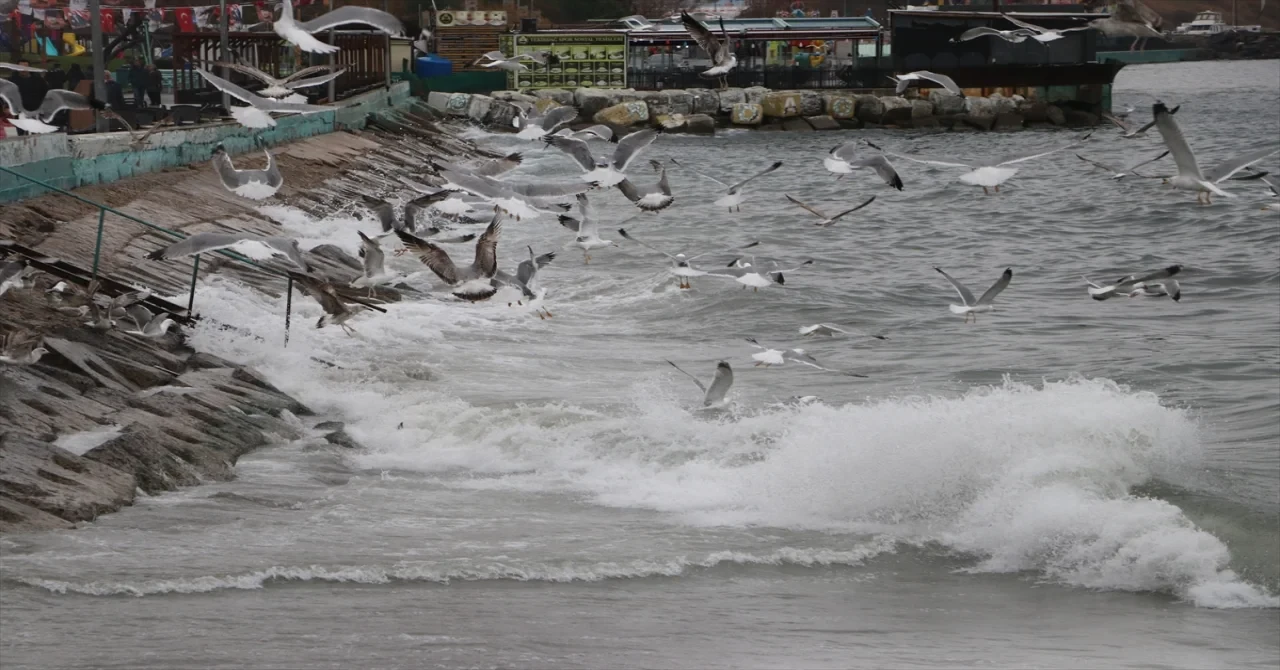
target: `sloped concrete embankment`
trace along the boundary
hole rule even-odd
[[[43,276],[34,290],[11,290],[0,298],[0,331],[29,330],[42,337],[49,353],[32,366],[0,366],[0,532],[64,528],[132,503],[137,492],[153,494],[203,482],[230,479],[237,457],[274,440],[304,437],[310,411],[246,367],[189,349],[176,331],[154,341],[115,331],[99,332],[83,326],[84,317],[67,316],[49,308],[43,293],[54,281]],[[411,109],[377,118],[363,131],[350,130],[309,138],[277,149],[285,184],[272,203],[292,205],[318,218],[349,206],[357,194],[382,195],[402,189],[401,178],[434,182],[432,159],[467,160],[475,149]],[[280,225],[258,212],[259,205],[226,192],[206,162],[74,191],[145,220],[187,233],[220,230],[242,230],[271,235],[282,233]],[[91,264],[98,216],[96,209],[56,193],[0,207],[0,237],[85,268]],[[190,261],[155,262],[144,257],[170,239],[109,214],[104,235],[101,270],[108,277],[164,295],[185,297],[192,269]],[[287,286],[278,275],[212,255],[200,263],[200,278],[219,273],[277,297]],[[348,283],[360,274],[360,262],[335,246],[323,245],[305,252],[318,274],[335,283]],[[331,444],[355,446],[339,424],[317,425]],[[284,314],[278,330],[267,333],[244,332],[234,324],[214,324],[256,338],[284,338]],[[265,159],[253,151],[235,160],[257,168]],[[399,299],[397,290],[380,291],[381,300]],[[310,298],[294,294],[295,308]],[[295,316],[293,327],[313,327]],[[199,295],[193,311],[199,316]]]

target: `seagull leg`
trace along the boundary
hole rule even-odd
[[[584,252],[584,264],[589,264],[590,260],[590,256],[588,252]]]
[[[990,193],[988,189],[988,187],[984,186],[983,185],[984,195],[990,195]]]
[[[1000,187],[998,184],[994,186],[994,191],[997,193],[1001,192],[1000,191]]]

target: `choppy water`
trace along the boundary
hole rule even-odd
[[[1236,198],[1200,208],[1193,195],[1137,180],[1112,183],[1067,153],[1026,164],[999,197],[956,183],[958,173],[900,164],[908,190],[898,194],[868,176],[837,182],[820,168],[821,153],[858,133],[788,134],[729,132],[713,138],[661,137],[648,155],[674,156],[725,178],[780,158],[785,164],[736,215],[715,210],[709,183],[675,171],[676,206],[627,228],[655,246],[696,250],[760,239],[765,256],[817,263],[759,294],[704,277],[682,292],[667,277],[661,259],[633,245],[597,251],[590,266],[568,249],[542,275],[553,319],[540,321],[524,306],[406,303],[354,321],[359,337],[298,327],[287,350],[276,344],[283,304],[217,279],[196,297],[203,313],[268,335],[265,345],[209,328],[195,333],[196,346],[259,365],[272,380],[327,416],[344,419],[366,453],[283,445],[241,460],[239,480],[152,498],[79,531],[3,538],[2,650],[6,667],[957,667],[1276,667],[1280,578],[1280,224],[1258,183],[1232,183]],[[1155,96],[1182,107],[1177,118],[1205,164],[1280,134],[1280,64],[1274,61],[1131,67],[1122,72],[1114,98],[1147,111]],[[865,132],[890,147],[936,157],[1011,154],[1069,141],[1066,132],[922,134]],[[1176,262],[1185,265],[1182,300],[1088,300],[1080,274],[1108,277]],[[931,266],[940,265],[980,291],[1007,266],[1016,273],[996,312],[969,326],[946,311],[955,296]],[[865,380],[794,366],[753,369],[743,337],[806,348],[828,366],[870,374]],[[732,362],[738,378],[726,411],[700,412],[697,388],[662,362],[671,358],[706,379],[720,357]],[[564,245],[570,235],[548,217],[506,226],[499,254]],[[874,194],[879,200],[849,222],[818,230],[780,197],[784,191],[832,209]],[[299,237],[356,247],[353,219],[318,221],[276,210]],[[1129,163],[1161,152],[1158,137],[1124,142],[1100,130],[1085,155]],[[573,175],[565,158],[506,137],[483,137],[494,146],[528,149],[525,176]],[[796,328],[822,320],[886,333],[891,338],[800,341]],[[608,232],[631,211],[614,191],[600,199]],[[822,398],[804,407],[780,404],[796,394]],[[309,355],[341,361],[341,370],[314,365]],[[408,272],[421,269],[408,257],[391,261]]]

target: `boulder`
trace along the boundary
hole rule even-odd
[[[702,88],[692,88],[685,91],[690,97],[690,113],[695,114],[703,114],[714,115],[720,113],[720,106],[718,97],[714,90]]]
[[[955,95],[943,89],[931,89],[928,98],[930,103],[934,105],[935,114],[942,115],[959,114],[964,113],[967,109],[966,102],[967,98]]]
[[[801,112],[801,95],[794,91],[785,91],[783,92],[772,92],[765,95],[760,104],[765,116],[771,118],[789,118],[799,116]]]
[[[997,92],[991,95],[988,99],[991,103],[995,114],[1007,113],[1016,111],[1018,103],[1011,98],[1008,98]]]
[[[579,109],[580,115],[586,118],[591,118],[598,112],[606,108],[621,102],[615,91],[592,88],[579,88],[574,93],[574,103]]]
[[[783,130],[783,124],[781,120],[774,119],[769,122],[761,124],[758,129],[760,131],[779,131]]]
[[[970,113],[968,114],[959,115],[958,119],[963,125],[980,130],[990,130],[994,124],[996,116],[987,114],[976,114]]]
[[[688,133],[697,134],[714,135],[716,124],[715,118],[707,114],[699,113],[686,117],[686,122],[683,131]]]
[[[554,100],[558,105],[572,106],[575,102],[575,96],[574,92],[564,89],[556,88],[547,88],[534,91],[534,97],[537,99],[549,99]]]
[[[1065,114],[1061,108],[1055,105],[1049,105],[1046,111],[1046,116],[1049,122],[1058,126],[1066,125],[1066,118]]]
[[[1065,124],[1068,128],[1087,127],[1096,126],[1100,120],[1099,116],[1092,113],[1079,110],[1068,109],[1064,110]]]
[[[826,115],[817,115],[805,117],[804,118],[814,130],[837,130],[841,128],[840,124],[830,116]]]
[[[469,107],[471,95],[466,93],[452,93],[430,92],[428,96],[428,106],[449,116],[465,116]]]
[[[880,98],[874,95],[866,94],[856,96],[856,106],[855,117],[866,123],[879,123],[885,111],[885,107]]]
[[[543,114],[554,107],[563,106],[552,98],[546,97],[548,98],[539,98],[534,105],[534,110],[539,114]]]
[[[683,128],[687,122],[685,115],[681,114],[660,114],[653,117],[654,125],[659,128],[666,131],[674,131]]]
[[[490,112],[491,105],[494,101],[491,97],[483,95],[476,94],[471,96],[467,111],[467,117],[474,122],[482,124],[486,122]]]
[[[826,115],[838,120],[846,120],[854,118],[856,110],[856,98],[846,95],[827,95],[824,99],[824,111]]]
[[[863,122],[855,118],[850,119],[839,119],[837,120],[842,129],[849,129],[851,130],[862,129],[864,126]]]
[[[979,116],[990,116],[994,117],[995,112],[994,105],[990,99],[982,97],[970,97],[965,99],[966,105],[966,113]]]
[[[719,113],[731,113],[733,109],[734,105],[746,102],[745,94],[743,90],[738,88],[728,88],[717,92],[718,107]]]
[[[533,96],[521,93],[517,91],[504,90],[502,91],[496,91],[491,94],[491,98],[511,103],[519,103],[531,106],[536,103],[537,98]]]
[[[661,115],[672,114],[669,97],[666,91],[641,91],[636,94],[639,100],[648,106],[648,113],[651,118]]]
[[[1030,102],[1030,103],[1019,104],[1018,113],[1022,115],[1025,121],[1029,123],[1049,123],[1048,112],[1049,104],[1041,102]]]
[[[930,101],[919,99],[911,100],[911,119],[930,117],[934,116],[934,106]]]
[[[896,107],[887,109],[881,119],[881,123],[887,125],[891,125],[902,128],[907,128],[911,127],[912,115],[912,108],[909,104],[904,107]]]
[[[765,87],[755,86],[743,89],[743,92],[746,102],[760,104],[765,96],[771,92],[771,90]]]
[[[938,117],[930,116],[928,117],[913,118],[911,121],[911,127],[919,129],[932,129],[941,128],[943,124]]]
[[[763,110],[760,104],[752,103],[743,103],[735,103],[731,109],[731,120],[733,124],[740,125],[760,125],[764,118]]]
[[[693,97],[687,90],[677,89],[666,90],[670,113],[674,115],[688,115],[694,113],[693,105]]]
[[[600,123],[625,127],[649,121],[649,108],[646,103],[639,101],[634,101],[613,105],[596,113],[593,118],[596,123]]]
[[[1024,126],[1024,118],[1019,114],[1015,112],[1003,112],[996,115],[993,129],[999,131],[1021,130]]]
[[[803,118],[787,118],[782,123],[782,129],[788,131],[810,132],[814,130],[812,126]]]
[[[822,115],[826,112],[823,97],[818,91],[810,90],[800,90],[800,114],[805,117]]]

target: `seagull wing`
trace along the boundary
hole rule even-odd
[[[1153,106],[1154,122],[1166,146],[1172,154],[1179,174],[1197,179],[1204,179],[1194,155],[1173,116],[1162,102],[1156,102]]]
[[[717,365],[716,373],[711,384],[710,388],[705,391],[704,406],[709,406],[723,401],[733,383],[733,373],[729,364],[724,361],[720,361]]]
[[[363,263],[364,276],[372,278],[385,275],[385,255],[377,241],[366,236],[363,232],[357,231],[362,243],[360,253]]]
[[[614,132],[608,125],[594,125],[577,132],[580,134],[589,134],[606,141],[612,140]]]
[[[331,110],[330,107],[284,102],[270,99],[259,96],[229,81],[201,68],[196,68],[197,72],[213,86],[246,103],[261,110],[288,113],[311,113]]]
[[[596,169],[595,159],[586,141],[565,136],[553,135],[544,136],[545,143],[562,151],[576,162],[585,173]]]
[[[700,390],[706,394],[708,391],[707,387],[693,375],[684,370],[670,360],[666,360],[670,365],[693,380]]]
[[[727,189],[731,187],[727,184],[716,178],[692,168],[687,168],[693,173],[703,178],[714,182],[722,186]],[[684,168],[685,166],[672,158],[671,163],[679,167]]]
[[[481,235],[476,245],[475,259],[474,264],[485,277],[491,277],[497,272],[497,246],[502,227],[502,220],[503,216],[501,212],[496,212],[494,217],[486,229]]]
[[[568,106],[560,106],[551,109],[544,115],[539,122],[543,129],[549,133],[555,130],[560,126],[573,121],[578,115],[578,111],[576,107]]]
[[[788,194],[784,194],[787,200],[823,220],[827,220],[828,218],[824,213],[808,205]]]
[[[1272,155],[1280,151],[1280,145],[1272,145],[1255,151],[1228,159],[1204,172],[1204,179],[1214,183],[1220,183],[1246,167]]]
[[[1119,173],[1121,171],[1107,164],[1087,158],[1079,154],[1075,154],[1077,158],[1093,166],[1108,172],[1115,173]]]
[[[871,196],[870,198],[858,205],[850,209],[841,212],[830,218],[831,223],[838,220],[846,215],[859,210],[871,204],[876,198],[876,196]]]
[[[1051,30],[1018,19],[1008,14],[1003,14],[1001,16],[1018,27],[1032,31],[1037,34],[1042,34],[1050,31]]]
[[[1160,160],[1166,156],[1171,152],[1167,150],[1154,158],[1138,163],[1130,167],[1129,170],[1131,172],[1136,171],[1137,168],[1142,167],[1148,164],[1153,163]]]
[[[1133,278],[1130,283],[1141,283],[1154,282],[1169,278],[1181,272],[1183,266],[1175,264],[1150,273],[1141,277]]]
[[[458,283],[458,271],[453,261],[444,250],[428,241],[401,230],[396,230],[396,234],[407,249],[417,254],[420,261],[430,269],[446,283],[452,285]]]
[[[782,161],[776,161],[768,167],[761,171],[753,175],[730,186],[729,193],[733,194],[740,190],[744,185],[756,179],[779,169],[783,163]]]
[[[154,260],[163,260],[170,259],[227,248],[235,245],[243,241],[260,241],[264,239],[257,235],[246,233],[226,233],[204,232],[197,233],[175,243],[148,254],[147,258]]]
[[[519,166],[523,160],[522,154],[516,152],[497,159],[493,159],[470,171],[477,176],[496,177],[512,170]]]
[[[302,78],[317,74],[334,71],[338,67],[335,65],[326,65],[318,65],[302,68],[293,72],[281,80],[284,83],[293,82]]]
[[[72,91],[56,89],[52,89],[47,92],[38,111],[39,117],[43,120],[49,120],[61,110],[87,110],[106,107],[102,103],[91,99],[81,94]]]
[[[997,162],[990,165],[990,167],[995,167],[1009,165],[1024,162],[1049,155],[1063,150],[1080,147],[1083,142],[1079,140],[1070,144],[1064,145],[1047,150],[1035,153],[1035,154],[1002,159]]]
[[[1101,113],[1102,118],[1110,122],[1127,133],[1132,132],[1133,128],[1133,125],[1127,121],[1119,118],[1109,113]]]
[[[885,155],[878,155],[855,161],[849,161],[850,166],[856,168],[867,167],[872,168],[885,183],[899,190],[903,190],[904,184],[901,178],[894,167]]]
[[[337,78],[346,72],[345,68],[339,70],[327,73],[319,76],[291,81],[284,84],[289,89],[294,90],[327,84],[329,82]]]
[[[363,24],[390,35],[396,36],[403,35],[404,29],[399,19],[389,13],[373,8],[350,5],[338,8],[310,21],[299,23],[300,29],[312,34],[348,24]]]
[[[613,155],[612,164],[613,168],[619,171],[625,171],[628,165],[632,162],[639,152],[652,143],[656,138],[658,133],[653,128],[632,133],[620,139]]]
[[[929,80],[942,86],[948,91],[956,95],[963,96],[963,92],[953,79],[945,75],[935,73],[928,71],[923,70],[910,73],[916,77]]]
[[[972,306],[976,305],[976,301],[971,291],[940,268],[936,267],[934,269],[947,279],[958,293],[961,298],[962,302],[965,306]]]
[[[674,261],[679,262],[680,259],[669,253],[656,248],[635,238],[624,229],[620,228],[618,232],[620,236],[643,247],[667,257]]]
[[[856,142],[848,142],[832,149],[829,154],[836,158],[850,163],[856,159],[858,147]]]
[[[228,68],[259,80],[269,85],[276,85],[284,83],[285,80],[278,79],[268,74],[257,68],[243,64],[222,61],[218,61],[211,64],[218,67]]]
[[[922,164],[943,167],[950,167],[972,169],[974,166],[968,163],[964,163],[955,161],[946,161],[933,159],[912,157],[908,155],[891,152],[885,152],[885,154]]]
[[[16,116],[25,110],[22,103],[21,96],[21,92],[18,86],[8,79],[0,78],[0,100],[6,104],[12,115]]]
[[[997,296],[1010,284],[1013,274],[1011,268],[1004,270],[1001,276],[977,301],[976,305],[986,305],[992,303]]]
[[[681,16],[681,22],[695,42],[707,53],[712,62],[718,64],[725,57],[720,51],[725,50],[724,46],[705,25],[687,13],[682,11]]]

